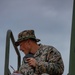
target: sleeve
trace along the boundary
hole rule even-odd
[[[25,57],[25,55],[22,60],[22,63],[20,67],[19,68],[19,72],[21,73],[25,73],[23,72],[28,70],[26,70],[28,66],[28,65],[25,60],[26,60]]]
[[[23,58],[22,64],[19,69],[19,72],[24,75],[33,75],[34,73],[34,69],[28,65],[27,61],[24,59]]]
[[[48,73],[50,75],[58,75],[63,74],[64,68],[63,60],[62,59],[61,55],[57,49],[53,47],[52,48],[48,48],[47,56],[46,57],[46,61],[37,62],[36,71],[37,74]]]

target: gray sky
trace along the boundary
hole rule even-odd
[[[40,43],[54,46],[55,47],[59,50],[62,56],[64,63],[65,67],[64,74],[62,75],[67,75],[69,68],[68,70],[69,66],[69,59],[70,43],[71,32],[72,16],[73,0],[0,0],[0,36],[1,34],[0,39],[0,66],[1,70],[0,71],[0,75],[4,75],[4,69],[5,53],[6,36],[6,33],[8,29],[12,30],[13,34],[15,38],[15,40],[17,40],[17,36],[19,32],[27,29],[34,29],[35,31],[36,37],[41,39],[41,42]],[[17,61],[16,55],[14,49],[12,45],[12,44],[11,42],[10,53],[10,65],[11,65],[16,69],[17,65],[16,67],[16,59]],[[24,54],[21,52],[22,58]],[[12,72],[11,68],[9,67],[11,71]]]

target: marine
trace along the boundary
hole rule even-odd
[[[19,73],[23,74],[24,75],[62,75],[64,71],[64,65],[61,54],[60,53],[55,47],[47,45],[44,45],[40,43],[41,44],[37,44],[37,42],[41,40],[37,39],[34,33],[34,30],[24,30],[26,31],[21,31],[23,32],[19,33],[18,37],[18,41],[16,43],[17,46],[20,46],[20,50],[23,51],[23,52],[25,55],[23,58],[22,64],[19,69]]]

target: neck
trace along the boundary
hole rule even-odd
[[[35,54],[36,53],[40,46],[38,44],[34,43],[33,42],[31,49],[31,53]]]

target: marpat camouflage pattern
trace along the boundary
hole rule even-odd
[[[35,68],[29,66],[28,63],[23,62],[26,60],[23,60],[22,64],[19,70],[23,75],[62,75],[64,71],[64,66],[62,58],[60,53],[57,49],[52,46],[44,45],[40,44],[40,47],[34,55],[34,57],[37,61],[38,64],[37,64]]]

